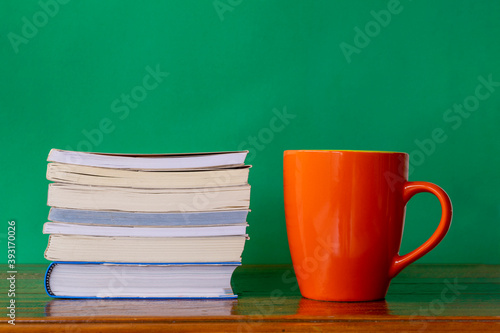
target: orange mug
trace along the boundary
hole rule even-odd
[[[291,255],[301,294],[306,298],[330,301],[368,301],[384,299],[391,280],[404,268],[430,251],[443,239],[451,224],[452,206],[448,195],[437,185],[426,182],[408,182],[408,154],[396,152],[296,150],[284,151],[284,196],[287,232]],[[412,196],[421,192],[429,192],[437,196],[442,208],[441,220],[436,231],[422,246],[400,257],[399,252],[402,236],[406,204]]]

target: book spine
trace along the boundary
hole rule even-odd
[[[150,262],[112,262],[80,261],[55,261],[50,264],[54,266],[58,264],[73,265],[80,265],[87,264],[98,265],[119,265],[142,266],[201,266],[199,265],[205,266],[209,265],[216,266],[242,266],[241,261],[235,262],[236,261],[216,262],[178,262],[173,263],[169,262]]]
[[[45,288],[46,293],[50,296],[53,297],[55,296],[53,292],[51,291],[50,286],[49,280],[51,275],[52,271],[57,264],[57,263],[52,262],[47,269],[45,276],[44,282]]]

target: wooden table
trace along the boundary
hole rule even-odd
[[[188,332],[293,332],[342,331],[412,331],[500,331],[500,266],[470,265],[412,265],[395,278],[385,301],[354,303],[320,302],[301,298],[291,266],[243,266],[238,268],[233,276],[233,288],[239,295],[238,300],[74,300],[52,299],[45,294],[42,281],[46,265],[17,266],[16,295],[16,327],[7,324],[6,308],[8,304],[6,274],[2,273],[2,292],[0,297],[3,311],[0,327],[0,332],[106,332],[123,331],[130,332],[147,331],[151,332],[163,330]]]

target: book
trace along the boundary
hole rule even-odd
[[[169,171],[157,170],[138,170],[120,169],[86,166],[73,164],[53,163],[49,163],[47,167],[47,179],[51,181],[84,185],[122,187],[151,188],[199,188],[223,186],[235,186],[247,184],[250,165],[233,168],[206,170],[201,171],[197,170]]]
[[[214,225],[220,225],[241,224],[245,223],[249,210],[229,210],[219,211],[197,212],[173,213],[149,213],[131,212],[109,211],[100,211],[58,208],[52,207],[49,212],[48,219],[52,221],[94,225],[138,226],[191,226]]]
[[[45,286],[47,294],[54,297],[75,298],[236,298],[231,288],[231,275],[239,263],[207,263],[202,265],[194,264],[136,264],[102,263],[80,263],[54,262],[48,267],[45,277]]]
[[[233,225],[190,227],[146,227],[124,226],[99,226],[76,224],[48,222],[44,224],[43,231],[44,234],[50,234],[55,235],[57,234],[70,235],[105,236],[126,237],[197,237],[220,236],[242,236],[246,235],[246,228],[249,224]]]
[[[116,154],[88,152],[69,151],[56,149],[52,149],[49,154],[48,161],[70,164],[74,164],[108,168],[127,169],[152,169],[167,170],[184,169],[211,168],[229,166],[242,166],[248,151],[217,152],[211,153],[160,154]]]
[[[52,207],[91,210],[111,210],[141,212],[180,212],[213,211],[235,209],[249,209],[250,185],[220,187],[184,189],[148,189],[83,185],[60,183],[50,183],[48,194],[48,205]]]
[[[145,262],[156,263],[186,263],[233,262],[241,262],[241,257],[247,235],[233,236],[203,237],[110,237],[54,234],[49,236],[48,245],[45,252],[45,258],[52,261],[116,262],[137,263]]]

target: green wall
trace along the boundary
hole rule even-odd
[[[70,1],[54,6],[53,0],[31,1],[0,1],[0,127],[2,140],[0,194],[2,248],[6,248],[7,220],[17,221],[17,263],[42,263],[47,239],[41,228],[47,218],[45,169],[47,154],[52,147],[110,152],[164,153],[250,149],[252,191],[249,236],[243,259],[244,263],[290,263],[285,227],[282,187],[282,154],[285,149],[350,149],[410,151],[414,167],[409,179],[436,182],[448,192],[454,204],[454,220],[445,241],[419,262],[438,263],[477,263],[500,264],[500,133],[500,1],[444,0],[339,1],[257,0]],[[402,249],[403,254],[423,243],[437,227],[440,209],[436,198],[422,193],[409,203]],[[149,72],[156,72],[156,82]]]

